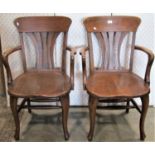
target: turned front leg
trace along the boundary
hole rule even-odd
[[[96,112],[97,98],[90,96],[89,99],[89,104],[88,102],[89,106],[89,110],[90,122],[90,128],[88,136],[88,140],[91,141],[92,141],[94,132],[95,124]]]
[[[141,97],[142,105],[142,111],[140,119],[140,140],[145,140],[146,134],[145,136],[144,125],[146,116],[149,104],[149,95],[144,95],[146,96]]]
[[[20,123],[17,109],[17,98],[12,96],[10,96],[10,105],[14,119],[15,123],[15,129],[16,127],[15,132],[15,137],[14,135],[15,139],[15,140],[19,140],[20,136]]]
[[[68,140],[69,138],[69,134],[67,125],[68,119],[69,104],[69,94],[66,95],[62,97],[61,98],[62,112],[62,119],[64,134],[65,140]]]

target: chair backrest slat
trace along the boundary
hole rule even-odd
[[[108,32],[135,32],[137,30],[138,26],[140,23],[140,19],[138,17],[124,16],[98,16],[94,17],[89,17],[84,20],[84,23],[87,31],[90,32],[103,32],[101,31]]]
[[[24,71],[28,70],[27,69],[26,64],[26,59],[24,45],[23,36],[20,32],[19,35],[21,43],[22,49],[22,54],[21,52],[23,66]]]
[[[97,38],[100,45],[101,50],[100,48],[101,52],[102,50],[101,54],[102,60],[102,65],[101,63],[103,69],[104,67],[105,69],[106,63],[106,61],[104,61],[106,56],[107,56],[106,53],[107,55],[106,51],[106,47],[104,39],[105,41],[105,39],[102,35],[101,33],[96,33],[95,36],[96,34],[96,38]]]
[[[71,22],[70,18],[61,16],[35,16],[33,17],[23,17],[17,18],[14,22],[14,23],[18,29],[19,32],[67,32],[69,27],[71,23]]]
[[[91,33],[88,33],[88,39],[89,53],[89,58],[90,64],[89,62],[90,73],[93,73],[94,67],[94,62],[93,53],[93,49],[92,42]]]
[[[131,50],[130,61],[130,65],[129,68],[131,72],[133,68],[133,63],[134,49],[135,41],[136,37],[136,33],[134,32],[132,36]]]

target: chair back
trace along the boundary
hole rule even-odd
[[[25,71],[31,69],[41,70],[54,69],[57,67],[59,67],[63,70],[66,65],[66,55],[67,35],[68,31],[71,24],[71,19],[67,17],[59,16],[40,16],[34,17],[23,17],[17,18],[14,22],[14,23],[18,30],[22,47],[22,57],[24,69]]]
[[[132,70],[133,60],[133,53],[134,49],[136,32],[139,25],[141,21],[138,17],[124,16],[98,16],[94,17],[89,17],[84,20],[84,25],[86,29],[88,38],[89,56],[89,60],[90,72],[93,72],[95,68],[97,68],[101,70],[109,70],[120,71],[125,70],[127,71]],[[98,58],[96,58],[96,55],[98,55]]]

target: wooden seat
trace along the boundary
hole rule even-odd
[[[31,71],[33,72],[28,72],[21,75],[14,80],[13,85],[9,86],[9,94],[14,96],[27,97],[27,96],[32,97],[57,97],[62,96],[69,92],[71,89],[71,84],[70,79],[67,75],[63,75],[61,72],[55,71]],[[24,84],[23,82],[24,80]]]
[[[2,60],[7,72],[8,87],[8,91],[10,96],[10,106],[13,113],[14,118],[16,127],[15,135],[15,139],[19,141],[20,130],[19,113],[22,108],[27,108],[30,113],[32,108],[47,108],[47,105],[44,104],[40,105],[32,105],[31,102],[60,102],[62,106],[58,106],[62,109],[62,121],[65,139],[68,140],[69,136],[67,125],[69,105],[69,96],[70,90],[74,88],[74,60],[75,48],[67,47],[67,37],[69,28],[71,24],[71,19],[67,17],[57,16],[38,16],[36,17],[22,17],[15,19],[14,23],[19,33],[20,41],[21,45],[10,50],[0,54]],[[21,65],[23,69],[23,73],[18,76],[14,79],[12,73],[10,60],[13,53],[18,51],[21,55]],[[22,102],[18,107],[17,102],[18,98],[23,98]],[[67,62],[69,62],[70,69],[69,73],[67,73]],[[70,61],[66,60],[67,55],[67,51],[70,56]],[[50,104],[49,107],[50,107],[54,104]],[[15,67],[13,65],[12,69]]]
[[[87,32],[88,43],[88,47],[83,47],[81,51],[82,59],[83,75],[84,87],[89,95],[89,104],[88,102],[90,117],[90,128],[88,136],[88,140],[92,141],[95,126],[96,108],[100,106],[97,105],[98,102],[108,103],[112,101],[113,102],[127,102],[126,112],[129,112],[130,102],[133,103],[134,107],[141,113],[139,128],[140,126],[140,139],[145,140],[144,123],[149,103],[149,96],[150,90],[149,86],[150,82],[150,72],[151,68],[154,58],[152,51],[143,47],[135,46],[135,42],[136,32],[139,25],[141,21],[138,17],[122,16],[97,16],[95,17],[89,17],[84,20],[84,25]],[[140,77],[135,73],[133,71],[135,59],[134,58],[134,52],[142,52],[147,55],[148,61],[145,73],[145,77]],[[142,104],[142,109],[137,105],[134,98],[140,97]],[[98,52],[98,57],[96,56]]]
[[[149,93],[150,90],[148,86],[144,81],[143,79],[134,74],[133,74],[126,72],[97,72],[95,73],[87,79],[86,85],[86,89],[87,89],[89,93],[95,96],[103,98],[108,98],[110,99],[123,97],[124,98],[128,98],[133,97],[142,96],[148,93]]]

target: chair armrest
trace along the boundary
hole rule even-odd
[[[17,47],[7,50],[3,53],[0,54],[0,59],[1,57],[2,62],[5,67],[7,74],[8,85],[10,85],[11,84],[13,80],[11,71],[10,66],[8,60],[9,56],[13,53],[17,51],[21,50],[21,46],[17,46]]]
[[[8,59],[9,55],[17,51],[21,50],[21,46],[18,46],[7,50],[2,54],[5,59]]]
[[[66,50],[70,51],[70,76],[71,80],[72,90],[74,90],[74,69],[75,59],[76,51],[76,47],[67,47]]]
[[[80,52],[80,54],[82,57],[82,64],[83,78],[83,87],[85,90],[86,86],[86,81],[87,77],[86,72],[86,52],[88,51],[88,47],[84,46],[83,46]]]
[[[154,59],[154,55],[152,51],[144,47],[138,46],[136,44],[135,49],[136,50],[143,52],[143,53],[147,54],[148,58],[148,60],[145,73],[145,79],[144,79],[146,83],[150,84],[150,73],[151,69]]]

